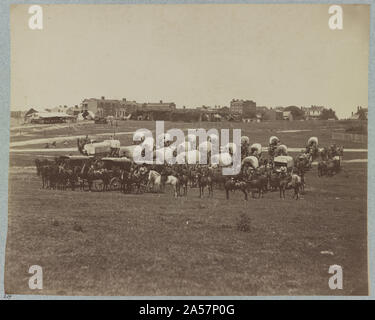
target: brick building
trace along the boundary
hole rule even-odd
[[[254,101],[250,100],[245,100],[233,99],[230,103],[230,112],[238,114],[241,114],[243,118],[252,118],[256,116],[256,104]]]
[[[317,106],[313,105],[309,107],[303,107],[301,108],[304,113],[305,118],[306,120],[313,119],[319,119],[322,113],[325,108],[324,106]]]
[[[122,100],[110,99],[106,99],[104,96],[100,99],[92,98],[83,100],[81,106],[82,111],[88,110],[92,112],[96,115],[102,117],[112,116],[116,118],[122,118],[127,116],[130,114],[142,113],[140,114],[148,113],[148,117],[152,118],[154,112],[164,112],[173,111],[177,108],[174,102],[166,103],[162,101],[155,103],[139,103],[135,101],[131,101],[124,98]]]

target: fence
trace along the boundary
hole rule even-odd
[[[335,132],[333,133],[332,134],[332,139],[334,140],[338,140],[354,142],[361,143],[367,143],[367,135],[354,134],[344,133]]]

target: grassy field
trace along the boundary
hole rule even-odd
[[[305,146],[308,138],[312,136],[317,136],[326,143],[330,143],[332,132],[338,131],[342,132],[347,129],[357,125],[354,121],[273,121],[257,123],[227,122],[205,122],[193,123],[173,122],[165,121],[165,130],[172,128],[180,128],[186,130],[189,128],[202,128],[206,129],[215,128],[220,129],[224,128],[235,129],[241,129],[242,134],[250,137],[251,142],[257,142],[266,145],[270,136],[277,135],[286,146],[295,147]],[[92,135],[105,133],[126,132],[132,132],[138,129],[143,128],[155,130],[155,122],[151,121],[118,121],[117,126],[108,124],[95,124],[91,122],[76,124],[38,125],[26,126],[21,129],[13,130],[10,139],[11,142],[21,141],[33,139],[48,138],[67,136],[84,135],[88,134]],[[119,136],[119,138],[124,145],[131,143],[132,135]],[[367,147],[367,144],[349,143],[345,147]],[[291,134],[296,139],[289,141]],[[74,139],[71,146],[76,146],[76,142]],[[297,132],[287,132],[292,130],[297,130]]]
[[[277,192],[265,194],[264,199],[250,199],[246,203],[239,192],[231,194],[231,199],[227,201],[223,190],[214,189],[214,198],[199,199],[197,189],[190,189],[187,197],[173,198],[171,189],[164,194],[125,195],[118,192],[98,193],[44,190],[40,189],[41,183],[32,166],[36,153],[10,153],[9,192],[9,211],[5,274],[5,291],[10,294],[109,295],[367,295],[367,163],[346,163],[342,172],[331,178],[317,178],[316,167],[306,175],[306,193],[300,201],[292,200],[290,190],[285,201],[280,200]],[[273,123],[250,124],[226,123],[201,123],[202,127],[239,127],[251,140],[266,145],[270,135],[277,134],[289,147],[302,147],[310,136],[316,135],[324,146],[331,143],[330,136],[333,130],[344,130],[348,124],[341,122],[279,122]],[[46,136],[51,137],[76,134],[109,132],[108,126],[88,124],[73,129],[68,127],[49,130]],[[344,290],[330,290],[328,286],[328,267],[334,264],[343,266]],[[28,289],[29,265],[43,266],[43,290],[36,292]],[[153,122],[122,122],[117,131],[133,131],[141,127],[154,129]],[[31,135],[19,136],[17,141],[43,138],[45,134],[40,129]],[[192,124],[166,123],[167,127],[191,128]],[[348,154],[344,158],[367,158],[367,153]],[[129,144],[131,135],[122,135],[121,144]],[[367,146],[352,143],[351,148],[367,148]],[[277,132],[286,130],[312,130],[296,132]],[[248,226],[248,231],[240,231],[239,226]],[[36,144],[27,148],[38,148]]]
[[[275,135],[279,137],[283,143],[292,148],[303,148],[311,136],[318,136],[321,146],[328,146],[334,142],[345,146],[345,148],[367,148],[367,144],[363,143],[336,141],[331,139],[333,132],[337,131],[342,132],[346,129],[356,125],[354,121],[271,121],[273,122],[253,123],[223,122],[203,122],[199,123],[199,128],[209,129],[214,128],[220,129],[225,128],[231,129],[236,128],[241,129],[242,135],[249,136],[251,143],[260,143],[264,146],[268,145],[269,137]],[[155,123],[150,121],[119,121],[117,127],[112,127],[109,125],[101,124],[85,123],[77,125],[37,125],[23,128],[20,136],[18,131],[14,130],[11,136],[11,143],[16,143],[25,142],[24,145],[13,147],[10,149],[19,151],[33,149],[44,149],[46,142],[40,143],[27,144],[29,141],[37,139],[46,139],[50,142],[54,141],[58,138],[77,136],[84,136],[87,134],[92,138],[98,137],[99,141],[110,137],[108,136],[97,136],[104,133],[110,134],[114,132],[127,134],[116,135],[116,139],[120,139],[121,145],[128,145],[132,144],[132,134],[136,129],[145,128],[155,131]],[[23,153],[17,152],[10,152],[10,166],[30,166],[34,165],[34,160],[36,156],[43,155],[43,152],[35,153],[30,153],[27,151]],[[67,154],[66,150],[59,152],[59,148],[76,148],[76,139],[68,140],[65,145],[61,142],[57,142],[57,148],[52,152],[45,153],[45,155],[52,156],[59,154]],[[197,124],[177,122],[165,122],[165,130],[172,128],[179,128],[185,130],[189,128],[194,128]],[[348,159],[367,158],[367,153],[347,153],[344,158]],[[79,153],[77,151],[68,153]]]
[[[44,287],[39,294],[84,295],[317,295],[367,295],[367,210],[366,206],[367,188],[367,172],[365,164],[351,164],[340,174],[332,178],[318,178],[315,171],[307,175],[308,186],[303,200],[292,200],[290,190],[286,200],[280,200],[277,193],[266,193],[264,199],[252,199],[245,203],[240,192],[233,193],[229,201],[225,200],[223,191],[215,190],[214,199],[199,199],[197,189],[190,189],[187,197],[173,199],[171,191],[164,194],[125,195],[115,192],[99,193],[41,190],[39,181],[34,173],[17,170],[10,174],[9,211],[9,224],[6,254],[5,285],[6,293],[36,293],[28,289],[28,267],[34,264],[42,265],[44,272]],[[328,288],[328,267],[333,264],[342,265],[344,272],[344,290],[334,292]],[[248,232],[237,230],[241,223],[249,226]],[[321,251],[331,251],[332,255],[322,254]]]

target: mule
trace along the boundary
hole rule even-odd
[[[240,190],[244,193],[245,199],[243,200],[248,200],[247,184],[245,181],[237,180],[236,180],[232,177],[225,182],[224,186],[226,193],[226,199],[229,200],[229,191]]]
[[[205,172],[198,172],[196,175],[196,179],[199,189],[199,197],[202,198],[204,194],[204,188],[207,187],[209,192],[209,197],[212,197],[213,195],[213,182],[211,177]]]
[[[286,172],[281,172],[279,175],[279,186],[280,198],[284,200],[285,198],[285,191],[287,187],[290,180],[290,178]]]
[[[295,198],[297,201],[300,197],[300,191],[303,185],[302,180],[300,176],[296,174],[292,174],[291,179],[291,185],[294,190],[293,199]]]
[[[247,182],[247,187],[249,191],[251,191],[252,196],[254,199],[254,194],[253,190],[256,190],[258,193],[258,198],[262,197],[263,198],[265,188],[267,187],[268,181],[267,177],[263,175],[255,175],[248,181]]]

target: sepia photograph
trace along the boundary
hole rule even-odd
[[[7,230],[5,248],[4,291],[6,295],[160,297],[217,296],[369,296],[368,221],[368,117],[370,25],[370,4],[203,4],[13,4],[9,6],[10,64],[9,145]]]

